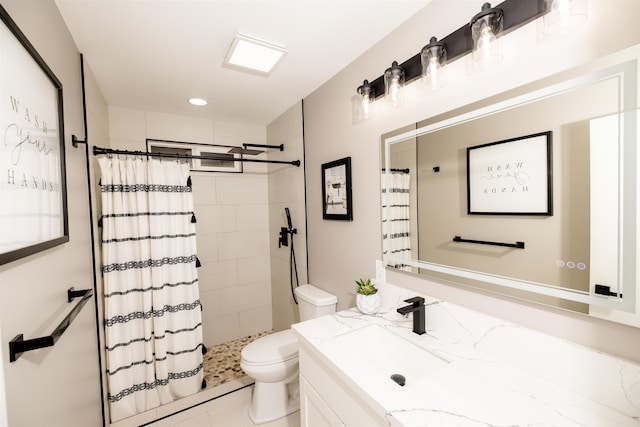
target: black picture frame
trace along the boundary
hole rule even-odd
[[[552,134],[551,130],[467,148],[467,212],[471,215],[514,215],[553,216]]]
[[[322,165],[322,193],[323,219],[332,220],[344,220],[349,221],[353,220],[352,197],[351,164],[351,156],[323,164]]]
[[[3,178],[0,182],[0,266],[56,246],[69,241],[66,183],[62,84],[6,11],[0,5],[0,49],[2,68],[0,73],[0,173]]]

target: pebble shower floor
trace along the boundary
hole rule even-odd
[[[207,347],[207,353],[203,356],[204,372],[204,378],[206,382],[206,390],[227,382],[244,377],[245,374],[240,367],[241,351],[246,345],[261,337],[274,332],[270,330],[246,337]]]

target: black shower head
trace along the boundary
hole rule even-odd
[[[261,150],[251,149],[250,149],[243,147],[233,147],[227,152],[231,154],[253,155],[257,155],[265,152]]]

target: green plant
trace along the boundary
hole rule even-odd
[[[378,289],[372,284],[370,279],[361,279],[354,282],[357,284],[357,292],[358,294],[367,295],[372,295],[376,293],[377,293]]]

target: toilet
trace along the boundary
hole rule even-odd
[[[253,395],[249,410],[249,417],[254,424],[261,424],[281,418],[299,409],[298,354],[298,341],[292,330],[288,329],[265,336],[250,343],[242,350],[240,366],[244,372],[255,380]],[[337,297],[311,285],[307,284],[295,288],[295,296],[297,297],[300,322],[336,312]]]

